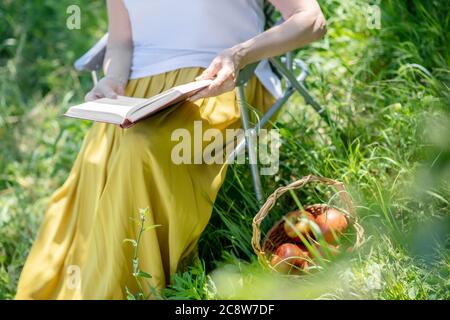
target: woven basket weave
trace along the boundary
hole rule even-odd
[[[289,191],[303,188],[307,184],[313,182],[331,186],[336,189],[340,198],[347,208],[342,210],[350,224],[356,232],[356,239],[353,248],[357,248],[361,246],[364,241],[364,229],[359,223],[356,214],[353,202],[347,192],[343,183],[327,178],[320,177],[312,175],[308,175],[286,186],[280,187],[273,192],[268,198],[260,210],[255,216],[253,220],[253,227],[252,246],[260,262],[265,266],[270,267],[270,259],[273,252],[278,246],[284,243],[292,243],[292,239],[286,235],[283,225],[285,220],[283,218],[277,221],[268,232],[261,247],[261,230],[260,226],[263,220],[274,206],[276,202],[284,193]],[[316,216],[325,211],[329,206],[325,204],[313,204],[303,208],[314,216]]]

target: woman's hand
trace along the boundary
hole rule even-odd
[[[220,53],[198,79],[214,79],[208,88],[204,89],[188,100],[194,101],[201,98],[216,96],[231,90],[235,88],[236,81],[239,71],[246,65],[285,53],[304,46],[307,44],[320,39],[326,32],[326,23],[317,0],[269,0],[281,13],[285,21],[248,40]]]
[[[123,95],[125,87],[128,82],[132,58],[132,36],[131,25],[127,9],[124,5],[123,1],[107,0],[108,18],[108,40],[103,67],[106,76],[99,81],[85,97],[86,102],[102,98],[115,98],[119,95]]]
[[[204,80],[213,79],[212,83],[206,88],[197,93],[188,99],[190,101],[195,101],[199,99],[216,96],[234,89],[236,85],[236,81],[241,67],[241,56],[238,50],[231,48],[221,52],[212,62],[208,68],[204,70],[202,74],[195,79],[198,80]]]
[[[85,97],[85,101],[92,101],[101,98],[110,98],[114,99],[117,98],[117,95],[123,95],[124,91],[125,83],[122,81],[117,80],[111,77],[105,76],[93,87],[91,91],[87,93]]]

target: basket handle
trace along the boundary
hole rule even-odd
[[[261,233],[260,224],[274,206],[278,198],[285,193],[290,190],[300,189],[310,182],[316,182],[331,186],[337,190],[340,197],[347,207],[348,213],[348,218],[351,219],[356,230],[357,236],[355,247],[361,246],[363,242],[363,229],[359,224],[354,205],[348,193],[347,192],[343,183],[332,179],[312,175],[308,175],[298,180],[293,182],[286,186],[279,187],[271,194],[255,216],[252,224],[253,228],[252,243],[253,250],[261,261],[265,261],[265,255],[261,248],[260,239],[261,241]]]

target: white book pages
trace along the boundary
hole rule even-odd
[[[203,80],[189,83],[172,88],[150,98],[138,98],[122,96],[118,96],[116,99],[104,98],[93,101],[87,102],[71,107],[65,114],[66,116],[76,118],[112,123],[121,125],[125,123],[129,125],[138,121],[166,107],[186,98],[210,84],[212,80]]]

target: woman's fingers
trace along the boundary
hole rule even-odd
[[[94,95],[90,90],[85,96],[84,99],[86,102],[90,101],[95,100]]]
[[[207,69],[199,76],[195,79],[198,80],[213,79],[210,85],[206,88],[197,93],[187,100],[191,101],[195,101],[202,98],[217,96],[228,91],[232,90],[235,86],[236,79],[239,68],[232,58],[230,51],[225,51],[215,58]]]
[[[86,94],[85,99],[85,101],[93,101],[102,98],[108,98],[113,99],[117,98],[117,94],[116,93],[113,89],[106,87],[104,87],[104,88],[92,90]]]
[[[85,101],[92,101],[97,99],[104,98],[116,99],[118,95],[123,95],[125,91],[123,85],[120,84],[111,80],[106,77],[104,77],[97,83],[91,91],[87,93],[85,97]]]
[[[213,79],[219,71],[221,67],[221,63],[219,59],[215,58],[213,61],[207,69],[205,69],[201,75],[195,78],[195,80],[202,80]]]
[[[93,101],[105,97],[102,94],[93,90],[91,90],[91,91],[87,93],[85,97],[85,101]]]
[[[210,97],[217,96],[223,93],[230,91],[235,87],[234,78],[230,77],[225,78],[225,76],[222,76],[216,83],[213,87],[213,83],[208,87],[198,92],[194,95],[188,99],[188,100],[192,102],[200,99]]]
[[[119,95],[124,95],[125,93],[125,89],[123,87],[119,86],[116,91]]]
[[[213,91],[222,86],[225,82],[226,81],[231,78],[231,79],[235,77],[234,76],[232,70],[229,68],[224,67],[218,72],[217,76],[212,82],[209,87],[209,89]]]
[[[197,101],[198,100],[204,98],[204,91],[209,90],[206,88],[204,89],[203,89],[195,94],[189,98],[187,100],[191,102]]]
[[[108,85],[104,82],[100,83],[99,84],[99,91],[107,98],[113,99],[117,98],[117,95],[115,91]]]

